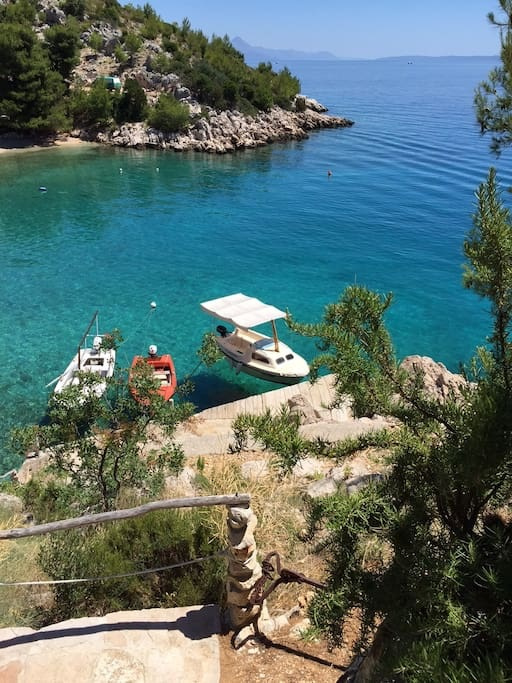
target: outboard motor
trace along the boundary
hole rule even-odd
[[[100,350],[102,342],[102,340],[101,336],[95,336],[93,340],[93,343],[92,348],[97,352]]]
[[[223,338],[227,336],[227,329],[226,327],[222,325],[218,325],[216,328],[217,332],[221,335],[219,336],[223,337]]]
[[[151,358],[154,358],[157,354],[157,350],[158,350],[156,345],[152,344],[153,345],[150,345],[148,349],[148,353]]]

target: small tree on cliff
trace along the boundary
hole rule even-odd
[[[324,321],[317,325],[291,325],[295,330],[320,339],[321,354],[313,364],[313,373],[323,366],[334,372],[339,395],[352,394],[357,413],[378,412],[398,417],[401,425],[395,432],[388,479],[351,497],[342,494],[315,502],[311,508],[311,531],[324,522],[329,533],[320,546],[328,551],[328,589],[318,595],[311,608],[311,618],[339,644],[344,636],[344,627],[356,611],[361,617],[357,648],[364,653],[372,642],[372,657],[368,657],[364,666],[375,681],[392,675],[403,681],[505,681],[512,675],[512,581],[512,510],[507,504],[512,494],[512,388],[510,379],[512,302],[512,224],[497,191],[495,173],[491,168],[488,179],[478,190],[474,226],[464,246],[468,260],[464,284],[489,300],[494,324],[489,347],[479,349],[471,367],[471,378],[478,381],[440,403],[424,391],[421,374],[409,375],[398,365],[383,319],[392,297],[379,295],[360,287],[349,287],[338,302],[327,307]]]
[[[500,52],[501,64],[490,72],[487,80],[479,84],[475,96],[475,103],[478,123],[480,124],[482,134],[491,133],[491,149],[498,154],[512,144],[512,31],[512,0],[498,0],[503,16],[497,16],[492,12],[487,15],[491,24],[499,28],[501,48]]]
[[[50,468],[61,484],[59,495],[70,503],[70,511],[76,514],[112,510],[117,506],[120,494],[134,492],[137,497],[151,497],[160,492],[166,471],[181,469],[184,457],[181,448],[173,443],[172,438],[177,425],[192,414],[194,408],[190,403],[173,404],[166,402],[156,391],[158,382],[154,378],[149,366],[142,364],[136,370],[137,401],[130,395],[123,378],[108,379],[108,391],[99,397],[93,389],[99,378],[88,372],[81,373],[79,385],[70,386],[60,394],[51,396],[48,409],[48,424],[14,430],[10,438],[21,454],[33,448],[46,449],[50,455]],[[159,426],[168,444],[157,449],[148,450],[149,424]],[[25,496],[30,508],[33,504],[30,487]],[[41,495],[37,486],[32,495]],[[36,514],[41,520],[41,511],[36,510]]]

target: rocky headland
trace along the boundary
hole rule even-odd
[[[307,139],[311,130],[351,126],[353,122],[337,117],[330,116],[316,109],[307,107],[304,112],[288,111],[275,106],[269,112],[262,112],[256,116],[247,116],[237,111],[212,111],[207,118],[199,118],[184,131],[177,133],[165,133],[148,127],[143,123],[126,124],[111,131],[97,133],[89,131],[76,131],[72,134],[82,139],[120,147],[164,149],[178,151],[192,151],[222,154],[240,150],[257,148],[271,143]],[[305,97],[305,102],[316,102]]]
[[[9,115],[0,124],[0,148],[10,149],[35,145],[47,146],[66,138],[128,148],[202,152],[220,154],[255,148],[273,143],[306,139],[313,130],[353,126],[353,120],[329,115],[322,104],[302,94],[295,95],[283,106],[272,105],[262,111],[245,99],[245,109],[236,105],[226,108],[227,99],[221,107],[209,102],[200,91],[187,86],[187,69],[183,70],[183,59],[188,63],[188,70],[201,63],[200,55],[193,54],[192,40],[206,40],[202,34],[159,22],[161,33],[148,40],[146,25],[137,21],[146,14],[154,21],[158,21],[148,6],[140,11],[125,9],[117,20],[108,21],[94,14],[82,16],[75,64],[66,81],[69,95],[79,90],[86,95],[100,79],[115,79],[117,83],[113,96],[123,94],[126,84],[137,83],[146,98],[148,111],[152,110],[162,96],[173,98],[189,112],[188,124],[177,132],[164,132],[151,126],[147,119],[125,118],[136,123],[116,123],[116,117],[93,124],[78,123],[75,116],[75,129],[62,131],[51,139],[28,139],[26,130],[9,127]],[[32,29],[43,44],[52,31],[67,30],[70,18],[62,3],[52,0],[39,0]],[[239,70],[238,78],[242,78],[250,68],[237,62],[236,52],[231,46],[226,49]],[[127,49],[127,35],[137,42],[137,49]],[[243,90],[243,86],[233,76],[232,88]],[[210,67],[214,78],[217,67]],[[176,56],[181,54],[186,56],[181,60]],[[271,72],[273,79],[278,74]]]

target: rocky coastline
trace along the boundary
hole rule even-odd
[[[248,149],[252,149],[274,143],[307,139],[312,130],[353,126],[353,122],[348,119],[327,115],[324,108],[314,100],[306,98],[304,111],[288,111],[275,106],[269,112],[262,112],[256,116],[247,116],[237,111],[211,111],[207,117],[200,117],[185,130],[178,133],[165,133],[149,127],[142,122],[123,125],[110,131],[97,132],[88,130],[73,131],[72,136],[88,141],[119,147],[142,149],[148,148],[174,151],[178,152],[189,151],[222,154]]]

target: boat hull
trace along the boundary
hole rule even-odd
[[[168,353],[161,356],[149,357],[135,356],[132,362],[129,377],[130,392],[134,398],[140,402],[145,402],[138,395],[136,390],[133,385],[134,369],[140,363],[145,363],[153,369],[154,378],[161,383],[156,392],[166,401],[170,401],[177,390],[177,379],[174,364],[172,358]]]
[[[233,358],[220,347],[219,347],[228,362],[237,374],[241,372],[262,380],[285,385],[292,385],[304,380],[305,375],[298,376],[294,375],[284,375],[261,369],[253,365],[242,362]]]
[[[97,351],[93,349],[87,348],[80,351],[80,365],[78,355],[76,354],[60,377],[54,389],[54,394],[60,394],[66,389],[71,386],[80,386],[80,381],[79,372],[89,373],[98,378],[98,381],[92,386],[83,387],[85,393],[92,393],[99,397],[103,395],[107,386],[107,380],[113,376],[115,365],[116,353],[114,349],[109,349]]]

